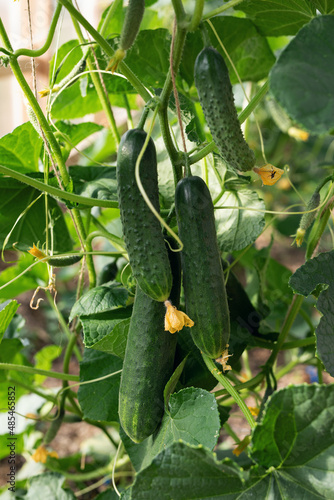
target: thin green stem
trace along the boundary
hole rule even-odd
[[[107,13],[100,29],[100,33],[103,37],[107,34],[106,33],[109,23],[113,17],[116,11],[120,4],[124,0],[114,0]]]
[[[89,234],[86,239],[87,244],[91,245],[92,240],[97,237],[103,237],[111,241],[115,247],[116,248],[117,248],[122,252],[126,253],[126,251],[124,247],[124,243],[122,239],[110,233],[106,230],[102,231],[95,231]]]
[[[120,136],[118,131],[117,126],[112,109],[110,103],[108,95],[105,90],[105,87],[103,81],[103,76],[94,72],[95,68],[94,63],[94,56],[88,52],[86,61],[88,69],[91,73],[90,74],[92,81],[105,114],[110,128],[114,137],[117,145],[120,141]],[[85,41],[81,31],[80,26],[76,18],[72,15],[72,21],[80,43],[84,45]]]
[[[308,240],[305,259],[308,260],[311,258],[327,226],[328,221],[331,214],[331,210],[333,202],[331,199],[327,207],[320,213],[312,229]]]
[[[10,363],[0,363],[0,370],[13,370],[26,373],[33,374],[38,374],[43,375],[47,377],[61,380],[65,380],[78,382],[80,381],[79,376],[75,375],[61,373],[48,370],[44,370],[33,367],[23,365],[19,365]]]
[[[215,365],[213,360],[203,353],[202,354],[203,359],[207,367],[212,374],[231,396],[237,404],[247,420],[252,430],[256,425],[254,419],[250,411],[240,395],[235,388],[231,383],[228,378],[218,371],[217,367]]]
[[[63,200],[67,200],[75,204],[79,205],[83,205],[89,207],[97,206],[105,208],[118,208],[118,201],[101,200],[82,196],[62,190],[53,186],[45,184],[45,183],[21,173],[13,170],[7,167],[0,165],[0,172],[35,188],[40,191],[45,192],[55,197]]]
[[[91,252],[91,246],[85,244],[86,238],[87,237],[86,233],[80,213],[78,209],[72,209],[72,215],[75,222],[79,237],[82,243],[84,249],[87,253],[86,257],[87,271],[88,269],[89,284],[90,288],[94,288],[96,284],[96,273],[93,260],[93,256],[88,252]]]
[[[114,56],[114,51],[107,41],[81,14],[71,3],[69,0],[58,0],[69,12],[72,16],[76,18],[81,25],[85,28],[92,37],[110,58]],[[142,84],[138,78],[123,61],[118,66],[123,75],[125,76],[145,102],[151,99],[151,95]]]
[[[277,341],[274,346],[274,348],[269,358],[266,363],[266,367],[273,367],[277,357],[293,324],[297,316],[304,299],[304,296],[300,295],[295,295],[292,301],[291,305],[288,310],[279,336]]]
[[[181,0],[172,0],[172,3],[175,14],[176,19],[178,23],[179,24],[185,20],[186,14]]]
[[[237,384],[233,388],[238,391],[256,387],[257,386],[262,383],[263,380],[265,376],[266,375],[262,372],[261,372],[251,379],[243,383]],[[221,390],[219,390],[214,392],[216,398],[217,397],[223,396],[229,394],[229,392],[225,389]]]
[[[199,25],[202,19],[204,4],[204,0],[196,0],[195,6],[192,18],[188,28],[189,31],[194,31]]]
[[[126,93],[124,93],[123,96],[124,106],[126,110],[127,114],[128,129],[129,128],[134,128],[134,125],[132,117],[130,105],[129,100]]]
[[[16,50],[12,55],[16,58],[20,56],[25,56],[34,58],[43,55],[49,48],[52,42],[60,14],[62,6],[58,3],[54,12],[51,22],[47,38],[43,46],[39,49],[26,49],[24,48]]]
[[[220,14],[231,8],[232,8],[241,3],[244,0],[230,0],[230,1],[226,3],[222,6],[215,9],[203,16],[203,20],[205,20]]]

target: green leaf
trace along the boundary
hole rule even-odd
[[[118,421],[118,396],[120,380],[120,372],[103,380],[81,385],[78,392],[78,399],[85,418],[101,422],[113,422]],[[118,357],[105,353],[94,350],[85,349],[83,359],[80,365],[80,381],[85,382],[93,380],[121,370],[122,366],[122,362]]]
[[[35,366],[36,368],[46,370],[50,370],[52,366],[52,361],[60,356],[62,349],[60,346],[54,345],[48,345],[39,350],[34,356],[36,361]],[[35,381],[37,385],[41,385],[47,377],[42,375],[36,374],[35,377]]]
[[[114,167],[104,167],[96,166],[92,167],[70,166],[69,171],[74,184],[74,192],[79,195],[93,198],[118,202],[117,193],[116,170]]]
[[[7,243],[7,247],[16,242],[16,248],[26,251],[35,244],[39,243],[41,247],[45,242],[46,231],[45,228],[45,197],[38,190],[24,184],[12,178],[0,177],[0,245],[2,246],[7,236],[13,228],[14,224],[17,223]],[[48,202],[48,208],[53,220],[53,237],[54,251],[58,253],[66,252],[72,250],[72,242],[64,218],[63,214],[57,203],[54,199],[49,197]],[[28,210],[27,207],[33,202],[34,202]]]
[[[42,140],[30,122],[27,122],[14,129],[14,131],[0,138],[0,164],[7,167],[12,168],[23,173],[38,171],[38,161],[42,145]]]
[[[13,318],[20,304],[15,300],[10,300],[12,301],[7,301],[1,304],[0,305],[0,344],[1,342],[4,334],[6,330]]]
[[[262,421],[258,423],[253,432],[251,454],[253,459],[264,468],[276,467],[276,470],[269,470],[269,476],[276,484],[275,489],[281,493],[273,498],[302,498],[313,499],[322,498],[326,499],[333,498],[334,465],[332,460],[334,448],[334,436],[332,431],[334,423],[334,385],[306,385],[291,386],[274,393],[268,401]]]
[[[15,279],[18,275],[25,271],[34,261],[33,257],[29,254],[22,253],[15,265],[10,266],[0,273],[0,288],[5,287],[0,290],[0,299],[6,300],[16,296],[22,293],[36,288],[43,283],[47,286],[48,280],[48,273],[47,266],[42,263],[38,263],[31,268],[28,272],[23,275],[18,279]],[[11,284],[11,280],[15,280]]]
[[[246,0],[234,8],[241,10],[251,19],[262,34],[268,36],[295,35],[302,26],[310,21],[316,14],[316,10],[312,2],[305,0],[278,0]]]
[[[86,122],[75,124],[69,122],[63,121],[59,121],[55,123],[55,127],[62,133],[69,142],[72,147],[76,146],[82,141],[91,135],[103,129],[104,127],[95,123],[91,122]]]
[[[171,395],[174,391],[180,377],[184,368],[185,364],[187,360],[187,355],[182,361],[176,368],[173,373],[166,385],[164,391],[164,400],[165,408],[168,408],[170,397]]]
[[[220,426],[219,414],[216,400],[214,396],[205,390],[197,388],[186,388],[170,396],[168,413],[165,412],[161,425],[154,435],[148,438],[139,444],[133,443],[130,439],[122,438],[134,466],[138,470],[145,468],[151,463],[154,457],[173,443],[181,440],[193,445],[201,445],[211,449],[216,445],[219,434]]]
[[[87,348],[91,348],[111,354],[124,359],[126,344],[130,321],[129,315],[131,314],[131,308],[126,308],[108,312],[93,316],[86,317],[82,316],[80,318],[83,327],[84,339],[84,343]],[[123,318],[127,316],[127,320]]]
[[[55,83],[58,84],[70,73],[83,56],[82,49],[79,44],[79,40],[70,40],[61,45],[55,53],[50,62],[50,67],[49,74],[51,83],[51,78],[56,77]]]
[[[69,322],[76,316],[87,316],[113,310],[121,307],[125,307],[127,302],[128,294],[127,290],[120,285],[122,284],[115,282],[110,282],[94,288],[85,293],[74,305],[71,311]]]
[[[173,497],[173,500],[210,500],[214,499],[221,500],[230,500],[241,498],[239,495],[243,488],[237,467],[226,463],[217,462],[213,453],[203,447],[191,446],[181,441],[173,443],[170,447],[163,450],[158,456],[153,459],[152,463],[137,474],[135,481],[131,488],[131,496],[122,497],[134,500],[169,500]]]
[[[264,204],[256,192],[248,189],[241,189],[237,191],[225,191],[219,202],[215,206],[215,213],[218,243],[224,251],[229,251],[240,250],[254,242],[261,232],[265,225],[264,214],[260,212],[257,212],[253,209],[264,210],[265,208]],[[238,207],[252,207],[252,210],[243,209],[239,210]],[[223,208],[227,206],[236,208]]]
[[[46,471],[39,475],[33,477],[29,479],[29,488],[26,494],[23,496],[24,500],[43,500],[47,499],[60,500],[73,500],[76,498],[72,491],[62,489],[62,486],[66,478],[60,474],[53,472]]]
[[[294,273],[291,277],[289,283],[295,292],[305,296],[311,294],[319,284],[327,285],[327,288],[321,291],[317,301],[316,307],[323,314],[316,329],[317,349],[317,354],[324,364],[327,371],[334,377],[334,342],[333,321],[334,299],[334,287],[332,277],[334,270],[334,251],[329,252],[320,254],[314,258],[309,260]]]
[[[317,10],[318,9],[321,13],[322,14],[334,14],[334,0],[311,0],[311,1]]]
[[[334,70],[334,41],[333,37],[334,25],[334,16],[318,16],[302,29],[283,51],[271,71],[270,76],[270,89],[272,94],[288,115],[293,120],[302,128],[314,134],[324,134],[334,132],[334,92],[332,84],[332,77]]]

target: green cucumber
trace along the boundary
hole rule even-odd
[[[180,238],[183,243],[182,258],[183,282],[187,314],[194,322],[194,326],[189,329],[193,340],[199,349],[212,358],[218,358],[224,350],[229,339],[230,332],[229,311],[227,301],[221,257],[216,234],[213,204],[210,193],[204,181],[199,176],[189,176],[178,182],[175,195],[175,205]]]
[[[135,177],[135,165],[146,138],[146,133],[139,129],[131,129],[123,135],[119,148],[117,160],[117,170],[118,198],[125,242],[133,274],[142,290],[152,299],[163,302],[168,299],[172,284],[172,275],[169,261],[160,224],[158,220],[147,205],[138,188]],[[140,164],[140,178],[146,192],[155,209],[159,212],[159,201],[156,154],[154,142],[150,139]]]
[[[164,331],[164,325],[165,305],[154,300],[143,293],[141,289],[137,287],[134,305],[130,323],[119,393],[119,416],[121,425],[126,434],[135,442],[139,443],[151,435],[155,431],[161,420],[164,413],[164,399],[163,394],[165,386],[172,374],[177,340],[177,335]],[[181,267],[179,263],[179,255],[174,253],[175,259],[171,261],[173,273],[173,293],[170,298],[174,305],[178,305],[179,301]]]
[[[62,256],[52,255],[48,261],[47,261],[50,266],[57,267],[66,267],[74,264],[79,262],[82,258],[82,255],[70,255]]]
[[[243,136],[234,102],[234,98],[229,77],[228,69],[223,58],[218,51],[210,47],[205,47],[199,54],[196,59],[194,72],[195,78],[195,83],[203,111],[212,136],[221,155],[226,162],[235,169],[246,171],[251,170],[255,164],[255,156],[253,151],[249,147]]]
[[[139,31],[141,22],[144,14],[145,6],[145,0],[129,0],[125,18],[121,34],[119,48],[122,50],[127,51],[133,44],[136,38]]]

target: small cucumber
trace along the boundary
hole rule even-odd
[[[128,5],[124,22],[122,29],[119,48],[122,50],[127,51],[133,44],[137,36],[144,13],[145,7],[145,0],[130,0]]]
[[[146,134],[143,130],[131,129],[123,135],[119,148],[117,162],[118,198],[125,241],[133,274],[142,290],[152,299],[163,302],[168,299],[172,284],[172,275],[167,252],[160,224],[158,220],[147,205],[138,188],[135,177],[135,167],[137,159],[146,138]],[[150,139],[140,164],[140,178],[147,195],[155,208],[159,212],[159,201],[156,154],[154,142]]]
[[[213,205],[210,193],[204,181],[199,176],[189,176],[178,182],[175,195],[175,204],[180,238],[183,243],[182,258],[183,281],[187,314],[194,322],[194,326],[189,329],[194,342],[200,350],[212,358],[218,358],[226,347],[230,334],[229,311],[227,301],[221,257],[216,234]]]
[[[255,164],[255,156],[253,151],[249,147],[243,136],[234,102],[234,98],[229,77],[228,69],[223,58],[218,51],[210,47],[205,47],[199,54],[196,59],[194,72],[195,78],[195,84],[198,92],[199,98],[205,117],[213,138],[221,155],[226,162],[234,168],[239,170],[246,171],[251,170]]]
[[[82,256],[80,255],[74,255],[60,256],[54,255],[47,261],[50,266],[57,267],[66,267],[74,264],[79,262],[82,258]]]
[[[163,392],[166,384],[172,374],[177,339],[177,335],[164,331],[164,325],[165,305],[154,300],[143,293],[141,289],[137,287],[133,311],[131,318],[121,379],[119,397],[119,416],[121,425],[128,436],[135,442],[139,443],[151,435],[155,431],[161,420],[164,413],[164,401]],[[176,306],[179,302],[180,280],[181,271],[178,254],[173,253],[175,260],[171,261],[173,276],[173,294],[170,298]]]

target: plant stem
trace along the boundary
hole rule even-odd
[[[110,103],[108,95],[103,87],[103,76],[98,74],[92,71],[95,69],[94,64],[94,58],[92,54],[88,52],[86,61],[88,69],[91,72],[90,75],[104,112],[107,118],[108,123],[114,137],[116,144],[118,145],[120,141],[120,137]],[[81,31],[80,26],[76,18],[72,15],[72,21],[80,43],[84,45],[85,41]]]
[[[205,363],[210,372],[232,397],[237,404],[247,420],[252,430],[256,425],[254,419],[250,411],[237,391],[233,386],[227,377],[220,373],[215,365],[213,360],[203,353],[202,352],[202,356]]]
[[[326,228],[329,218],[331,214],[331,208],[334,200],[330,200],[325,209],[325,210],[320,213],[312,229],[308,240],[305,259],[308,260],[311,258],[320,240],[323,233]]]
[[[243,1],[244,0],[231,0],[228,2],[220,7],[215,9],[203,16],[203,20],[205,20],[215,16],[224,12],[229,9],[234,7]]]
[[[277,341],[274,346],[274,348],[269,358],[266,363],[267,368],[273,367],[276,360],[277,356],[283,345],[292,325],[294,322],[305,297],[301,295],[295,295],[289,308],[286,315],[280,334]]]
[[[75,222],[76,228],[80,241],[82,242],[83,248],[86,252],[90,252],[92,247],[87,248],[85,243],[87,235],[84,227],[80,212],[78,209],[73,209],[72,212],[73,219]],[[96,273],[93,260],[93,256],[91,254],[87,253],[86,258],[86,263],[88,272],[89,280],[89,284],[90,288],[94,288],[96,284]]]
[[[10,363],[0,363],[0,370],[14,370],[20,372],[32,374],[38,374],[43,375],[50,378],[54,378],[62,380],[66,380],[78,382],[80,381],[79,376],[46,370],[44,370],[33,367],[23,365],[19,365]]]
[[[25,56],[34,58],[43,55],[49,48],[52,42],[62,7],[61,4],[58,3],[54,12],[53,17],[51,21],[50,28],[48,33],[47,38],[43,46],[39,49],[34,50],[32,49],[26,49],[24,48],[16,50],[12,55],[16,58],[20,56]]]
[[[123,0],[114,0],[107,13],[104,20],[102,25],[100,29],[100,34],[104,37],[106,33],[107,28],[110,21],[113,17],[118,7],[122,1]]]
[[[263,380],[265,376],[266,375],[262,372],[261,372],[251,379],[243,383],[237,384],[234,387],[234,389],[239,391],[242,390],[250,388],[255,387],[260,384]],[[224,390],[219,390],[214,392],[214,393],[216,397],[223,396],[230,393],[227,390],[223,389]]]
[[[179,24],[185,20],[186,14],[181,0],[172,0],[172,3],[175,14],[176,19],[178,24]]]
[[[196,0],[193,16],[189,25],[188,29],[189,31],[193,31],[197,28],[200,23],[202,19],[204,4],[204,0]]]
[[[65,191],[50,185],[45,184],[45,183],[21,173],[13,170],[7,167],[0,165],[0,172],[7,175],[35,188],[40,191],[45,192],[57,198],[61,198],[63,200],[67,200],[73,203],[83,205],[90,207],[96,206],[106,208],[118,208],[118,201],[101,200],[93,198],[86,197]]]
[[[84,17],[71,3],[69,0],[58,0],[69,12],[72,16],[76,18],[81,25],[85,28],[92,37],[101,47],[104,51],[110,58],[114,56],[114,51],[107,41]],[[142,84],[135,74],[131,71],[129,67],[122,61],[118,66],[123,75],[125,76],[135,89],[141,96],[145,102],[151,99],[151,95]]]

